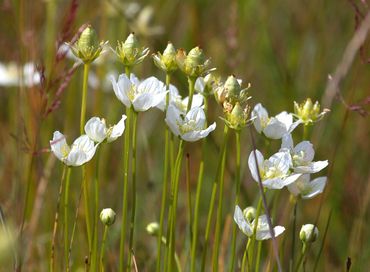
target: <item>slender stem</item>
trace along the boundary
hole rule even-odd
[[[57,204],[54,222],[52,240],[51,246],[50,263],[50,271],[52,272],[54,271],[55,255],[55,246],[56,234],[59,221],[59,212],[60,204],[63,188],[64,181],[66,173],[67,167],[68,166],[64,165],[62,174],[61,179],[58,195]]]
[[[307,125],[303,125],[303,137],[302,135],[303,139],[303,140],[307,140],[308,138],[309,130],[309,126]]]
[[[219,178],[219,192],[218,203],[217,216],[216,225],[215,240],[213,248],[213,271],[218,271],[218,267],[219,267],[218,263],[219,251],[221,235],[222,215],[223,201],[224,177],[225,166],[226,158],[226,154],[227,148],[224,148],[222,154],[222,160]],[[226,134],[228,132],[228,128],[229,127],[225,126],[227,131],[226,130]],[[226,142],[227,140],[227,134],[226,136]]]
[[[81,106],[80,125],[80,133],[83,134],[85,122],[86,108],[87,93],[88,79],[89,67],[90,69],[90,64],[84,64],[83,80],[82,99]]]
[[[186,178],[187,192],[187,196],[188,214],[188,218],[190,229],[190,242],[192,239],[192,228],[191,230],[192,223],[192,219],[193,217],[192,212],[191,201],[191,197],[190,178],[190,155],[188,154],[186,154]]]
[[[95,196],[94,211],[94,216],[93,237],[93,247],[91,261],[91,271],[95,271],[95,267],[97,266],[98,244],[98,231],[99,211],[99,172],[100,152],[98,148],[96,156],[96,167],[94,183],[94,192]]]
[[[236,160],[235,187],[235,201],[234,206],[238,205],[239,203],[240,183],[240,169],[241,153],[240,148],[241,150],[240,137],[240,130],[235,130],[236,151]],[[234,271],[235,257],[236,249],[236,245],[237,225],[233,223],[232,237],[231,252],[231,256],[230,267],[229,271]]]
[[[156,272],[160,272],[161,268],[161,250],[162,246],[161,240],[163,233],[163,229],[165,213],[165,209],[167,205],[168,177],[169,156],[170,136],[170,132],[167,126],[165,128],[165,138],[164,157],[165,155],[164,162],[163,174],[162,195],[161,207],[160,218],[160,222],[158,239],[157,248],[157,253]],[[169,90],[170,80],[171,76],[168,72],[166,75],[166,90]],[[170,97],[170,93],[167,93],[166,100],[166,111],[168,106]]]
[[[179,186],[179,180],[181,169],[182,160],[184,148],[184,141],[180,140],[179,146],[178,148],[178,152],[175,164],[175,171],[173,177],[172,176],[174,186],[171,194],[172,196],[172,219],[170,223],[170,231],[169,250],[168,267],[172,272],[172,265],[174,257],[176,240],[175,229],[176,227],[177,209]]]
[[[243,256],[242,261],[241,272],[244,272],[248,266],[249,261],[248,260],[249,247],[251,242],[251,240],[249,237],[248,240]]]
[[[128,204],[128,173],[129,167],[130,145],[130,141],[131,119],[131,112],[132,112],[130,108],[126,108],[126,114],[127,118],[126,121],[126,125],[124,141],[124,171],[123,185],[122,212],[121,234],[120,243],[120,263],[119,267],[120,267],[119,271],[123,272],[124,268],[124,256],[126,233],[127,208]]]
[[[187,111],[188,113],[191,108],[194,92],[195,84],[195,80],[197,79],[191,78],[189,76],[188,80],[189,90],[189,96],[187,108]]]
[[[100,256],[100,260],[99,271],[102,272],[104,271],[104,264],[103,259],[104,261],[104,255],[106,243],[106,240],[109,226],[105,225],[104,228],[103,237],[101,247]]]
[[[307,251],[307,247],[308,248],[306,244],[307,243],[303,243],[302,245],[302,249],[301,254],[296,266],[294,271],[298,272],[299,270],[305,255]]]
[[[293,271],[292,270],[294,266],[295,250],[295,245],[296,227],[297,209],[297,205],[298,201],[297,200],[294,196],[290,196],[293,198],[294,204],[293,212],[292,229],[292,237],[291,252],[290,263],[290,267],[289,271]]]
[[[69,167],[67,171],[66,181],[64,197],[64,245],[65,263],[65,267],[66,271],[69,271],[69,256],[68,252],[69,246],[68,231],[68,227],[69,223],[68,221],[69,195],[70,179],[71,171],[71,167]]]
[[[129,247],[129,262],[128,271],[131,271],[132,257],[134,238],[135,221],[136,213],[136,177],[137,173],[136,169],[137,159],[137,121],[138,113],[133,110],[132,111],[133,122],[132,127],[132,164],[131,168],[132,172],[132,206],[131,217],[130,226]]]
[[[258,244],[257,254],[256,261],[255,270],[253,271],[259,271],[260,262],[261,256],[262,245],[262,241],[259,241]]]
[[[86,172],[86,168],[84,164],[82,167],[82,176],[83,182],[82,180],[83,188],[84,201],[85,209],[85,218],[87,233],[88,242],[89,252],[89,256],[90,256],[92,248],[92,240],[91,219],[89,203],[89,185],[87,179]]]
[[[257,207],[255,221],[253,228],[253,235],[251,239],[251,251],[250,249],[249,253],[250,267],[251,265],[250,269],[252,269],[253,265],[254,255],[254,250],[256,239],[256,235],[258,223],[259,217],[261,213],[262,205],[262,197],[260,197],[258,202]]]
[[[130,75],[131,71],[130,67],[126,66],[125,67],[125,73],[128,78],[130,78]]]
[[[207,220],[205,234],[205,243],[203,251],[201,267],[201,271],[205,271],[205,265],[207,256],[208,246],[208,242],[210,233],[210,229],[212,220],[212,216],[215,203],[216,195],[218,184],[221,167],[222,164],[223,154],[226,147],[227,141],[228,131],[228,127],[224,124],[223,142],[220,153],[216,174],[216,176],[213,183],[211,196],[209,209],[207,217]]]

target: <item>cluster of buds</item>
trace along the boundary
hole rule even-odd
[[[306,224],[302,226],[299,236],[301,241],[305,244],[309,244],[315,242],[318,237],[319,233],[318,229],[315,225],[311,224]]]
[[[97,58],[99,57],[102,51],[104,46],[108,43],[106,42],[99,42],[97,34],[95,30],[89,25],[84,29],[76,43],[74,45],[68,44],[71,48],[73,54],[83,62],[86,64],[88,64],[92,62]]]
[[[295,117],[296,117],[304,123],[304,125],[308,125],[321,120],[322,119],[324,115],[330,111],[329,109],[324,109],[321,113],[320,110],[320,105],[318,101],[316,101],[314,105],[311,100],[312,99],[308,98],[301,104],[296,103],[298,102],[294,102],[294,113]]]
[[[130,68],[142,62],[144,59],[149,53],[149,49],[144,47],[139,47],[138,41],[134,33],[131,33],[124,42],[120,41],[116,42],[118,43],[116,48],[115,53],[118,57],[125,67],[129,67]]]
[[[179,68],[182,72],[186,74],[187,77],[195,79],[199,77],[207,74],[216,69],[209,68],[210,64],[210,60],[204,55],[203,50],[198,47],[194,47],[196,48],[191,49],[187,55],[183,49],[179,49],[176,56],[176,61]]]
[[[241,80],[236,79],[235,75],[230,75],[227,79],[223,86],[222,84],[216,89],[215,94],[216,99],[223,108],[225,115],[225,121],[228,126],[233,129],[239,130],[246,126],[250,121],[249,117],[250,111],[250,106],[248,105],[248,101],[251,97],[249,96],[247,91],[251,85],[249,83],[246,89],[242,89],[241,84]]]
[[[176,60],[176,50],[172,43],[168,41],[168,44],[162,55],[159,51],[155,54],[153,54],[153,60],[155,65],[160,69],[167,73],[171,73],[178,69],[178,66]]]

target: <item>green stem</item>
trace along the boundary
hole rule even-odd
[[[180,140],[179,146],[178,148],[178,152],[175,164],[175,171],[173,177],[172,176],[174,186],[172,192],[172,219],[170,223],[170,231],[169,250],[168,267],[172,272],[172,265],[174,257],[176,240],[175,229],[176,227],[177,209],[179,186],[179,180],[181,169],[182,160],[184,148],[184,141]]]
[[[82,179],[84,200],[85,210],[85,214],[86,212],[85,218],[87,233],[88,242],[89,252],[89,256],[91,255],[92,249],[92,237],[91,232],[92,234],[91,225],[91,220],[89,200],[89,187],[86,174],[86,167],[84,164],[82,167]]]
[[[241,150],[240,137],[240,132],[239,130],[235,130],[236,150],[236,165],[235,184],[236,188],[235,189],[235,201],[234,206],[238,205],[239,204],[240,184],[240,169],[241,153],[240,148]],[[232,236],[231,253],[232,251],[231,256],[230,267],[229,271],[234,271],[235,256],[236,250],[236,245],[237,225],[233,224]]]
[[[186,159],[186,176],[187,194],[188,215],[188,219],[190,228],[190,242],[192,239],[192,219],[193,217],[192,212],[191,201],[191,197],[190,178],[190,161],[189,154],[187,154]]]
[[[259,271],[260,262],[261,256],[262,245],[262,241],[259,241],[258,244],[257,255],[255,269],[254,271]]]
[[[224,177],[225,166],[226,158],[226,154],[227,148],[223,148],[221,168],[219,178],[219,188],[220,188],[219,192],[218,203],[217,216],[216,225],[215,240],[213,248],[213,271],[218,271],[218,267],[219,267],[218,263],[219,251],[221,235],[222,215],[223,201]],[[226,135],[228,132],[228,128],[229,127],[225,126],[226,130]],[[227,140],[227,134],[226,136],[226,142]]]
[[[137,173],[136,169],[137,159],[137,121],[138,113],[133,110],[132,111],[133,122],[132,127],[132,164],[131,168],[132,172],[132,208],[130,225],[129,252],[129,260],[128,271],[131,271],[132,257],[134,238],[135,221],[136,213],[136,179]]]
[[[94,216],[93,237],[93,247],[91,261],[91,271],[95,271],[95,267],[97,266],[98,242],[98,231],[99,211],[99,172],[100,152],[98,148],[96,156],[96,167],[94,183],[95,202],[94,205]]]
[[[104,261],[104,256],[106,241],[108,230],[109,226],[105,225],[104,230],[102,242],[101,247],[100,256],[100,260],[99,271],[102,272],[104,271],[104,264],[103,259]],[[92,271],[94,271],[93,269]]]
[[[296,226],[297,208],[297,198],[296,200],[294,196],[294,205],[293,212],[292,229],[292,240],[291,249],[290,266],[290,270],[288,271],[292,271],[292,270],[294,266],[295,250],[295,244]]]
[[[80,125],[80,133],[83,134],[84,130],[85,122],[86,108],[87,92],[88,80],[88,76],[90,65],[91,64],[84,64],[83,80],[82,99],[81,106]]]
[[[243,256],[242,261],[241,272],[244,272],[248,266],[249,261],[248,260],[249,247],[251,242],[251,240],[249,237],[248,240]]]
[[[125,67],[125,72],[126,76],[130,79],[130,75],[131,71],[130,67],[126,66]]]
[[[309,129],[308,125],[303,125],[303,140],[307,140],[308,139]]]
[[[262,198],[261,196],[257,205],[257,208],[254,226],[253,230],[253,234],[251,240],[251,249],[249,252],[250,268],[254,267],[253,266],[254,254],[254,250],[256,239],[256,235],[258,223],[258,220],[261,213],[262,205]]]
[[[170,132],[167,126],[165,128],[165,141],[164,154],[165,152],[163,175],[162,199],[161,203],[160,222],[158,239],[157,248],[157,253],[156,272],[160,272],[161,268],[161,250],[162,246],[161,240],[163,233],[163,228],[165,213],[165,209],[167,205],[168,178],[169,155],[170,136]],[[166,73],[166,89],[169,90],[170,78],[170,74]],[[166,111],[168,106],[170,97],[170,93],[167,93],[166,100]]]
[[[69,193],[70,182],[71,168],[70,166],[67,171],[66,182],[65,186],[64,201],[64,245],[65,263],[65,267],[66,271],[69,271],[69,256],[68,252],[69,248],[68,229],[69,222],[68,221]]]
[[[302,248],[301,254],[296,266],[294,271],[298,272],[302,263],[308,247],[307,247],[306,243],[303,243]]]
[[[190,78],[188,78],[189,92],[188,103],[187,107],[187,111],[188,113],[191,108],[194,92],[195,85],[195,81],[196,79],[188,77]]]
[[[223,153],[225,152],[227,141],[228,132],[228,128],[227,125],[224,125],[223,142],[220,153],[221,154],[219,158],[216,174],[216,176],[213,183],[211,197],[209,209],[207,217],[207,220],[205,234],[205,245],[203,251],[201,269],[202,272],[205,270],[205,265],[207,256],[208,246],[209,237],[210,233],[210,229],[212,220],[212,216],[215,203],[216,195],[218,184],[220,173],[222,162],[223,157]]]
[[[124,268],[124,256],[126,232],[127,209],[128,203],[128,171],[129,167],[130,145],[130,141],[131,119],[131,109],[126,107],[126,117],[127,115],[126,124],[124,142],[124,166],[123,164],[124,172],[123,184],[122,213],[121,233],[120,244],[120,259],[119,263],[120,263],[119,267],[120,267],[119,271],[123,272]]]

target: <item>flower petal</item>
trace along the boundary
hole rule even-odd
[[[298,154],[303,153],[304,155],[302,159],[306,162],[310,162],[313,160],[315,152],[312,144],[308,141],[302,141],[295,146],[293,150],[294,154]]]
[[[328,166],[328,161],[326,160],[324,161],[322,161],[312,162],[307,165],[305,165],[294,167],[294,172],[299,173],[316,173]]]
[[[122,117],[120,121],[115,125],[111,128],[111,130],[110,134],[107,139],[107,142],[111,142],[115,140],[122,135],[125,129],[125,121],[127,117],[126,115],[122,115]]]
[[[174,135],[178,136],[180,135],[179,124],[180,126],[183,122],[181,119],[180,114],[182,113],[173,105],[169,105],[166,115],[165,121],[168,126]]]
[[[94,141],[100,143],[104,141],[107,136],[107,130],[106,125],[104,121],[98,117],[91,117],[85,125],[84,129],[89,138]]]
[[[71,150],[66,159],[66,164],[70,166],[79,166],[91,160],[95,153],[97,145],[94,145],[94,143],[87,135],[83,135],[76,139],[72,145]]]
[[[272,117],[266,126],[263,130],[264,135],[269,138],[272,139],[280,139],[287,133],[287,129],[285,124],[281,122],[277,119],[274,117]]]
[[[59,160],[64,161],[64,160],[68,155],[70,151],[70,148],[67,143],[64,135],[58,131],[55,131],[53,134],[53,138],[50,142],[51,149],[54,154]]]
[[[264,158],[262,154],[259,150],[255,150],[257,161],[257,166],[256,163],[254,155],[254,153],[252,150],[249,156],[248,163],[249,168],[253,179],[258,182],[259,179],[258,170],[261,170],[263,166]]]
[[[302,194],[302,198],[305,199],[310,199],[319,194],[323,192],[326,185],[327,179],[327,177],[320,177],[313,180],[309,183],[310,191],[304,194]]]
[[[234,216],[234,220],[238,226],[241,231],[249,237],[252,236],[253,232],[252,228],[251,227],[245,219],[242,211],[238,205],[235,206]]]
[[[266,109],[259,103],[254,107],[254,108],[251,114],[251,118],[254,119],[253,123],[258,133],[261,133],[265,126],[264,124],[267,123],[268,119],[268,113]]]
[[[130,81],[125,74],[123,74],[119,76],[118,83],[112,75],[110,78],[110,79],[112,83],[113,89],[116,96],[125,106],[129,108],[131,105],[131,103],[127,95],[127,93],[130,89],[132,86],[131,82]]]

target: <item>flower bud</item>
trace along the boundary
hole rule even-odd
[[[158,53],[153,55],[153,59],[156,66],[160,69],[168,73],[175,71],[178,68],[176,60],[176,50],[172,43],[170,41],[164,51],[162,56],[162,54],[158,52]]]
[[[178,66],[186,75],[187,76],[194,79],[198,77],[208,73],[215,69],[209,69],[209,63],[210,63],[209,59],[206,59],[205,54],[204,56],[203,50],[198,47],[196,47],[191,50],[190,51],[188,55],[187,56],[185,51],[181,49],[177,51],[176,59]]]
[[[102,210],[100,214],[100,219],[103,224],[107,226],[108,226],[112,225],[115,221],[116,213],[110,208],[106,208]]]
[[[301,120],[306,125],[316,122],[322,119],[323,116],[329,111],[328,109],[324,109],[320,114],[320,105],[318,101],[317,101],[313,104],[311,99],[307,97],[306,101],[299,105],[298,103],[294,102],[294,108],[295,116]]]
[[[90,25],[84,29],[79,38],[75,44],[70,46],[74,55],[85,63],[87,64],[92,62],[98,57],[99,57],[102,51],[103,47],[106,43],[105,42],[101,42],[99,43],[98,37],[96,32]]]
[[[152,222],[147,225],[146,230],[150,235],[154,236],[158,236],[159,234],[159,224],[156,222]]]
[[[242,107],[239,102],[236,102],[235,106],[232,108],[231,113],[227,113],[227,106],[224,105],[224,109],[226,113],[226,124],[231,128],[237,130],[239,130],[246,126],[250,120],[248,119],[250,110],[250,108],[247,104],[244,109]],[[231,105],[232,104],[227,104],[227,102],[223,103],[227,105]]]
[[[254,207],[250,206],[248,207],[243,210],[243,214],[245,218],[248,222],[252,222],[256,217],[256,209]]]
[[[300,236],[300,240],[304,243],[312,243],[318,238],[319,232],[317,228],[317,227],[312,224],[306,224],[302,226],[299,236]]]
[[[138,41],[134,33],[132,33],[126,38],[125,42],[119,41],[116,49],[115,52],[121,62],[127,67],[132,67],[142,62],[144,59],[149,53],[149,49],[144,47],[140,48],[138,42]]]
[[[224,85],[224,87],[226,94],[226,98],[232,101],[234,100],[238,100],[238,98],[242,89],[238,81],[234,75],[232,75],[228,77]]]

